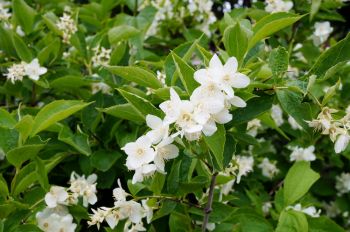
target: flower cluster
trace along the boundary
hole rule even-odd
[[[77,26],[74,21],[68,13],[64,13],[62,17],[60,17],[59,22],[56,23],[56,25],[61,32],[62,32],[63,42],[67,44],[69,44],[69,41],[72,35],[78,30],[77,27]]]
[[[331,27],[330,22],[326,21],[324,22],[316,22],[314,26],[315,28],[315,30],[312,36],[313,44],[314,42],[315,46],[319,46],[319,45],[324,43],[328,38],[329,36],[333,31],[333,27]]]
[[[266,178],[272,179],[279,171],[279,170],[276,166],[276,161],[271,161],[267,158],[265,157],[262,161],[258,166],[262,171],[263,176],[268,177]]]
[[[118,180],[118,188],[113,189],[113,196],[115,200],[114,207],[109,208],[107,207],[101,207],[96,210],[92,209],[93,213],[90,217],[89,225],[96,225],[99,229],[101,223],[106,222],[112,230],[118,225],[119,221],[126,220],[124,227],[124,231],[147,231],[143,226],[142,218],[146,218],[149,224],[153,216],[153,209],[148,204],[148,200],[146,199],[142,200],[142,205],[134,200],[126,200],[129,195],[121,186],[120,180]]]
[[[265,11],[272,13],[281,12],[287,12],[293,8],[293,3],[292,1],[274,0],[267,0],[266,2]]]
[[[338,191],[338,195],[340,195],[340,196],[346,193],[350,192],[350,173],[341,173],[340,175],[336,177],[336,186],[335,186]]]
[[[10,80],[13,84],[17,81],[22,81],[24,76],[28,76],[31,79],[36,81],[39,80],[40,76],[46,73],[47,71],[46,67],[41,67],[37,58],[36,58],[29,63],[22,62],[18,64],[14,64],[9,68],[8,69],[8,73],[5,74],[5,75],[9,81]]]
[[[324,107],[318,115],[316,119],[312,119],[314,120],[308,122],[309,126],[315,128],[315,130],[321,130],[323,135],[329,135],[332,142],[335,143],[334,147],[335,153],[339,153],[345,150],[350,140],[350,136],[348,132],[350,128],[350,111],[342,118],[338,120],[333,118],[332,114],[338,112],[337,110],[326,107]]]
[[[108,65],[110,60],[111,53],[111,49],[107,49],[103,47],[98,47],[100,46],[93,48],[94,55],[93,56],[91,60],[93,65],[93,67],[104,66]]]
[[[72,215],[70,215],[66,206],[78,204],[79,198],[82,198],[83,206],[86,207],[90,204],[92,205],[97,202],[96,191],[96,183],[97,177],[94,173],[86,178],[84,175],[80,176],[74,172],[72,172],[70,180],[70,187],[66,188],[59,186],[52,186],[49,191],[45,196],[45,202],[47,206],[43,211],[37,213],[36,216],[39,228],[46,232],[74,231],[77,225],[73,223],[73,219]]]
[[[216,123],[223,124],[228,122],[233,118],[229,111],[232,105],[238,107],[245,107],[246,103],[240,98],[235,96],[233,88],[243,88],[249,85],[250,79],[244,74],[237,72],[238,64],[236,58],[230,57],[224,66],[216,54],[211,60],[208,68],[199,70],[194,73],[194,78],[200,85],[192,93],[189,100],[182,100],[173,88],[170,89],[170,99],[164,102],[159,105],[160,109],[164,112],[165,116],[163,120],[157,116],[151,115],[147,115],[146,119],[147,125],[152,129],[145,135],[141,136],[134,142],[128,143],[122,148],[128,156],[126,164],[129,170],[134,170],[135,174],[133,178],[133,183],[139,182],[143,181],[144,177],[151,176],[156,171],[164,173],[164,165],[165,160],[176,158],[179,153],[178,148],[172,143],[177,136],[181,137],[185,136],[189,141],[198,140],[202,133],[206,136],[211,136],[216,132],[217,128]],[[172,129],[177,130],[172,135]],[[172,128],[169,127],[174,124]]]
[[[157,9],[154,19],[152,23],[148,29],[146,35],[147,37],[152,36],[159,34],[160,28],[164,26],[167,27],[167,22],[177,22],[177,25],[184,25],[184,19],[189,15],[193,20],[195,27],[196,28],[202,31],[209,36],[211,33],[209,29],[210,25],[216,21],[216,18],[214,14],[211,10],[214,2],[207,0],[185,0],[183,4],[179,6],[174,0],[157,0],[155,1],[146,1],[142,4],[141,8],[150,5]]]

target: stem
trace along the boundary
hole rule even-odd
[[[206,230],[207,225],[209,220],[209,216],[212,210],[213,197],[214,193],[214,189],[216,181],[216,178],[218,174],[216,171],[212,176],[211,181],[209,192],[208,201],[206,206],[204,210],[204,218],[202,226],[202,232],[205,232]]]
[[[153,198],[164,199],[172,201],[179,203],[185,204],[191,207],[194,207],[199,209],[203,209],[202,207],[196,204],[180,199],[169,196],[165,196],[161,195],[159,196],[147,196],[135,197],[134,200],[139,201],[137,200],[148,198]]]
[[[31,106],[35,106],[36,104],[36,89],[34,81],[32,84],[32,91],[31,102]]]

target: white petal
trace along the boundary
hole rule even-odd
[[[235,96],[234,97],[230,99],[230,103],[233,105],[237,107],[244,108],[242,107],[246,107],[246,105],[247,105],[245,101],[239,97]]]
[[[236,58],[234,57],[230,57],[227,61],[224,66],[225,71],[229,73],[236,73],[238,67],[238,63]]]
[[[236,73],[232,81],[232,87],[237,88],[244,88],[248,86],[250,82],[249,76],[248,78],[246,75],[240,73]]]
[[[146,120],[147,126],[151,128],[151,129],[155,129],[161,127],[163,123],[162,124],[162,120],[158,117],[153,115],[148,114],[146,117]]]
[[[222,63],[219,58],[215,53],[214,55],[211,59],[209,63],[209,67],[212,68],[219,68],[223,66]]]
[[[232,116],[229,112],[228,110],[224,110],[220,112],[219,113],[214,115],[214,117],[215,121],[221,124],[224,124],[232,120]]]

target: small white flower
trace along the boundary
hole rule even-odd
[[[45,74],[47,71],[48,70],[44,67],[41,67],[37,58],[35,58],[35,59],[31,61],[31,63],[25,65],[24,69],[25,71],[25,76],[26,74],[29,78],[33,80],[38,81],[41,75]]]
[[[97,175],[95,174],[89,175],[86,179],[84,175],[80,176],[74,172],[72,172],[70,181],[71,185],[69,189],[73,194],[73,196],[77,198],[81,196],[83,199],[83,203],[84,207],[88,207],[88,204],[94,205],[97,201],[96,191],[96,185]]]
[[[341,211],[337,205],[335,201],[333,201],[328,203],[324,202],[322,203],[324,204],[322,204],[326,212],[326,215],[331,218],[334,218],[341,213]]]
[[[144,164],[136,169],[132,180],[132,184],[139,183],[137,182],[141,182],[146,178],[152,176],[157,169],[157,166],[154,164]]]
[[[326,21],[324,22],[316,22],[314,28],[315,26],[315,30],[312,36],[313,41],[315,45],[315,46],[319,46],[319,45],[324,43],[328,38],[331,33],[333,32],[333,28],[331,27],[330,22]]]
[[[294,206],[289,206],[286,208],[287,210],[292,209],[292,210],[302,212],[310,216],[315,218],[320,216],[321,210],[319,209],[318,211],[314,206],[306,207],[308,208],[303,208],[300,203],[299,203]]]
[[[265,202],[262,206],[262,210],[265,216],[269,214],[270,212],[271,207],[272,209],[272,203],[270,202]]]
[[[100,224],[104,221],[106,216],[107,216],[108,211],[101,209],[96,209],[98,210],[92,209],[93,214],[90,215],[90,221],[88,221],[88,225],[97,225],[98,230],[100,228]]]
[[[131,194],[129,194],[121,187],[121,183],[119,178],[118,180],[118,188],[113,189],[113,195],[115,200],[118,201],[126,201],[126,197],[130,195]]]
[[[173,144],[171,144],[173,141],[173,139],[172,139],[168,137],[168,138],[164,140],[157,145],[155,149],[156,151],[156,155],[154,161],[158,171],[164,173],[165,161],[171,159],[173,159],[177,157],[179,153],[179,149]]]
[[[266,2],[267,4],[265,8],[265,11],[272,13],[281,12],[287,12],[291,10],[293,6],[293,2],[292,1],[274,0],[267,0]]]
[[[350,192],[350,173],[341,173],[340,175],[336,177],[336,186],[335,186],[338,191],[338,195],[340,196],[346,193]]]
[[[278,105],[273,105],[271,111],[271,116],[275,122],[277,126],[281,126],[283,123],[284,122],[283,117],[283,112],[280,106]]]
[[[9,68],[8,69],[8,73],[5,74],[5,75],[9,81],[10,80],[13,84],[14,83],[17,81],[22,81],[24,76],[26,75],[25,70],[25,62],[21,62],[20,64],[14,64]]]
[[[103,82],[100,82],[96,83],[92,83],[91,86],[92,90],[92,94],[95,94],[99,92],[100,91],[104,94],[111,94],[112,90],[112,88],[110,86]]]
[[[142,203],[142,205],[144,209],[144,211],[146,215],[146,219],[148,224],[152,222],[151,221],[153,216],[153,208],[148,205],[148,200],[150,199],[145,199],[141,201]]]
[[[306,148],[296,147],[291,148],[293,149],[293,150],[290,156],[290,161],[314,161],[316,158],[315,153],[314,155],[315,148],[314,146],[310,146]]]
[[[338,153],[339,153],[345,150],[349,143],[350,139],[350,137],[348,133],[346,132],[344,133],[339,135],[336,140],[334,147],[335,152]]]
[[[276,166],[276,162],[271,162],[268,158],[264,158],[260,164],[258,166],[262,171],[263,176],[264,176],[271,179],[279,172],[279,170]]]
[[[60,17],[59,22],[56,23],[56,25],[62,33],[63,41],[64,43],[69,44],[69,41],[71,37],[78,29],[74,21],[69,14],[65,13],[64,13],[62,17]]]
[[[250,121],[247,124],[247,134],[248,134],[254,137],[257,135],[259,127],[260,129],[262,125],[261,126],[261,121],[258,119],[254,119]]]
[[[246,176],[247,174],[253,170],[254,160],[252,156],[236,156],[235,160],[238,165],[238,173],[236,179],[237,181],[235,182],[239,183],[241,179],[242,176]]]
[[[112,50],[111,49],[107,49],[103,47],[98,47],[100,46],[93,48],[94,54],[92,58],[91,59],[93,66],[94,67],[103,66],[107,66],[109,63],[111,55]]]
[[[122,149],[128,155],[126,165],[127,166],[129,170],[135,170],[141,167],[143,166],[141,165],[147,164],[154,160],[155,156],[155,152],[153,148],[151,147],[152,143],[152,141],[146,136],[141,136],[134,142],[127,143]]]
[[[140,223],[144,215],[144,209],[141,205],[141,204],[137,202],[130,200],[132,201],[128,201],[122,202],[123,201],[117,202],[115,202],[115,207],[119,208],[120,213],[122,216],[122,218],[129,218],[129,220],[133,223]]]
[[[42,211],[37,213],[36,215],[36,219],[38,224],[38,227],[45,232],[62,232],[60,231],[69,232],[74,232],[77,226],[73,221],[73,217],[69,214],[67,209],[66,208],[62,210],[60,208],[59,210],[50,208],[47,208]]]
[[[56,186],[51,186],[50,190],[45,196],[45,202],[49,208],[54,208],[59,204],[64,204],[68,197],[68,194],[65,188],[64,187]]]

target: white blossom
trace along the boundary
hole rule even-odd
[[[262,209],[262,210],[265,216],[269,214],[270,212],[271,207],[272,209],[272,203],[270,202],[265,202],[264,204],[263,202]]]
[[[341,173],[340,175],[336,177],[336,186],[335,186],[338,192],[338,196],[339,194],[340,196],[346,193],[350,192],[350,173]]]
[[[68,193],[64,187],[56,186],[51,186],[50,190],[45,196],[45,202],[49,208],[54,208],[59,204],[66,204],[66,200],[68,199]]]
[[[94,54],[92,58],[91,59],[93,66],[94,67],[103,66],[107,66],[109,63],[111,56],[112,49],[105,49],[107,48],[97,46],[98,47],[93,48]]]
[[[133,184],[140,182],[141,182],[146,178],[152,176],[157,169],[157,166],[154,164],[144,164],[139,167],[135,169],[135,172],[132,181]]]
[[[32,63],[29,63],[24,66],[25,74],[26,75],[31,79],[37,81],[39,80],[40,76],[46,73],[47,71],[48,70],[44,67],[41,67],[37,58],[35,58],[35,59],[30,62]]]
[[[130,195],[131,194],[129,194],[122,188],[121,183],[119,178],[118,181],[118,188],[113,189],[113,196],[116,201],[126,201],[126,197]]]
[[[97,202],[96,189],[96,185],[97,175],[95,174],[89,175],[86,179],[84,175],[80,176],[74,172],[72,172],[70,181],[71,187],[70,185],[69,190],[73,193],[73,197],[82,197],[83,199],[83,204],[86,208],[89,204],[93,205]]]
[[[8,7],[11,4],[8,2],[0,1],[0,22],[4,20],[6,21],[7,20],[12,16]]]
[[[290,156],[290,161],[314,161],[316,158],[315,153],[314,155],[315,148],[314,146],[310,146],[306,148],[298,147],[299,146],[291,148],[292,150],[292,152]]]
[[[59,207],[61,208],[46,208],[42,211],[37,213],[36,215],[36,219],[38,224],[38,227],[45,232],[74,232],[77,226],[74,222],[73,224],[73,219],[72,215],[68,213],[68,209],[64,207]]]
[[[17,81],[22,81],[24,76],[26,75],[25,68],[26,63],[24,62],[22,62],[18,64],[14,64],[9,68],[8,69],[8,73],[4,74],[7,78],[7,79],[13,83],[15,83]]]
[[[147,164],[153,161],[155,157],[155,152],[153,148],[151,147],[152,143],[152,141],[146,136],[141,136],[134,142],[127,143],[122,149],[128,155],[126,165],[127,166],[129,170],[135,170],[141,167],[142,165]]]
[[[62,32],[63,42],[67,44],[69,44],[69,41],[72,35],[78,30],[76,25],[74,21],[69,14],[65,13],[64,13],[62,17],[59,18],[59,22],[56,23],[56,25],[61,32]]]
[[[247,124],[247,134],[248,134],[254,137],[257,135],[259,127],[260,129],[262,125],[261,126],[261,121],[258,119],[254,119],[250,121]]]
[[[306,214],[312,217],[316,218],[320,216],[321,210],[319,209],[318,211],[314,206],[310,206],[306,208],[303,208],[299,202],[298,204],[297,204],[293,206],[289,206],[286,208],[287,210],[292,209],[292,210],[301,212]]]
[[[275,122],[277,126],[281,126],[283,123],[284,122],[283,117],[283,112],[280,106],[278,105],[273,105],[271,111],[271,116]]]
[[[337,205],[335,201],[333,201],[328,203],[324,202],[322,203],[324,210],[325,208],[326,214],[327,216],[331,218],[334,218],[341,213],[341,211]]]
[[[344,133],[339,135],[336,140],[334,147],[335,152],[338,153],[339,153],[345,150],[349,143],[350,139],[350,137],[348,133],[346,132]]]
[[[265,11],[272,13],[279,12],[287,12],[291,10],[293,6],[293,2],[292,1],[276,0],[267,0],[266,2]]]
[[[112,90],[112,88],[107,84],[103,82],[98,82],[96,83],[92,83],[91,86],[92,90],[92,94],[95,94],[101,91],[104,94],[111,94]]]
[[[146,122],[147,126],[153,129],[146,133],[146,136],[150,138],[153,144],[157,144],[158,143],[167,137],[168,137],[169,133],[169,124],[164,121],[158,117],[153,115],[147,115],[146,118]]]
[[[302,130],[302,128],[292,116],[289,116],[288,119],[289,124],[291,125],[292,129],[297,130]]]
[[[253,170],[254,160],[252,156],[238,156],[240,155],[236,156],[235,160],[238,165],[238,173],[236,177],[236,182],[239,183],[241,179],[242,176],[246,176],[247,174]]]
[[[272,178],[279,172],[279,170],[276,166],[276,162],[271,161],[267,158],[264,158],[260,164],[258,166],[262,171],[263,176],[264,176],[271,179]]]
[[[324,22],[316,22],[314,26],[315,28],[315,30],[312,36],[313,42],[316,45],[314,46],[319,46],[319,45],[324,43],[328,38],[329,36],[333,31],[333,27],[331,27],[330,22],[326,21]]]
[[[168,138],[158,144],[155,149],[156,151],[156,155],[154,161],[155,164],[158,172],[164,173],[165,161],[167,160],[176,158],[179,154],[179,150],[174,144],[170,144],[174,141],[172,140],[174,139]]]

